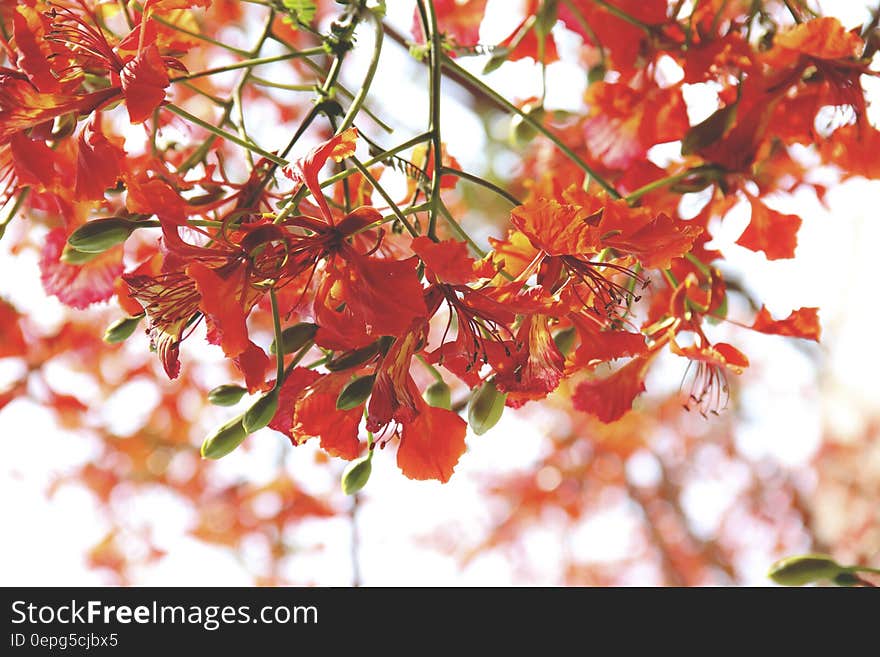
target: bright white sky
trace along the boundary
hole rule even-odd
[[[809,461],[824,426],[845,433],[857,431],[864,416],[877,413],[876,372],[880,371],[880,350],[874,348],[878,323],[874,260],[880,232],[875,210],[880,196],[880,183],[853,180],[830,192],[824,209],[808,194],[775,200],[774,207],[804,218],[796,260],[771,262],[733,244],[744,227],[747,213],[718,227],[715,237],[730,263],[778,316],[802,306],[820,306],[827,366],[817,387],[811,383],[815,373],[804,356],[785,339],[768,336],[736,336],[757,369],[771,375],[751,377],[744,399],[752,418],[737,435],[741,448],[756,458],[768,456],[794,467]],[[510,412],[487,436],[468,436],[468,450],[449,485],[411,482],[398,473],[391,450],[378,454],[360,511],[361,561],[365,585],[501,585],[522,583],[502,557],[486,554],[461,571],[456,561],[427,546],[424,539],[440,527],[456,526],[463,537],[478,536],[490,515],[477,489],[483,473],[528,469],[541,450],[540,425],[522,423]],[[50,501],[42,493],[50,473],[62,472],[93,456],[89,441],[58,429],[42,409],[28,402],[14,402],[0,414],[0,444],[4,454],[0,470],[0,525],[6,529],[0,547],[0,585],[84,585],[107,583],[102,574],[85,569],[84,554],[107,530],[87,492],[66,486]],[[250,583],[239,561],[221,550],[206,547],[184,536],[192,514],[165,495],[154,494],[123,502],[134,523],[152,527],[157,541],[170,555],[137,575],[136,583],[152,585],[234,585]],[[290,562],[295,582],[346,586],[351,580],[348,524],[341,520],[304,526],[294,540],[301,546],[324,544],[324,551],[299,551]],[[0,293],[41,323],[56,322],[61,309],[57,300],[44,298],[34,257],[10,258],[6,242],[0,244]],[[403,134],[415,133],[427,111],[422,79],[402,79],[394,69],[405,70],[405,53],[388,43],[376,83],[379,94],[408,100],[396,109]],[[625,514],[611,512],[590,520],[569,540],[574,549],[594,561],[614,559],[629,549],[633,529]],[[482,126],[470,112],[451,99],[443,108],[449,149],[466,167],[481,167]],[[224,459],[227,476],[268,477],[276,461],[278,438],[267,432],[252,439],[257,449]],[[736,482],[708,482],[686,496],[685,502],[698,530],[711,531],[718,510],[736,489]],[[550,526],[530,534],[525,549],[543,569],[539,583],[557,584],[561,537]],[[489,81],[509,97],[539,93],[539,68],[523,62],[504,66]],[[583,90],[569,64],[551,65],[548,107],[578,107]],[[329,477],[338,478],[339,469],[315,468],[308,447],[298,448],[288,463],[298,480],[319,488]],[[508,1],[490,0],[490,11],[501,18],[482,37],[490,42],[504,35],[513,20]],[[822,3],[852,28],[866,16],[864,1]],[[766,555],[756,555],[742,565],[747,583],[765,585]],[[407,28],[412,17],[412,1],[388,2],[392,21]],[[628,466],[632,477],[651,480],[651,458],[638,453]],[[122,423],[139,391],[131,390],[117,402]],[[247,564],[261,564],[263,553],[258,545],[241,556]],[[362,73],[353,65],[345,72],[353,86]],[[677,369],[669,377],[677,384],[681,375]],[[205,349],[207,359],[217,354]]]

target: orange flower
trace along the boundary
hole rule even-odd
[[[397,463],[404,475],[411,479],[422,480],[434,479],[444,483],[448,482],[461,456],[465,451],[466,422],[457,414],[448,410],[427,405],[418,395],[416,398],[417,412],[413,420],[404,424],[401,431],[401,440],[397,454]]]
[[[709,413],[716,414],[727,406],[729,394],[726,372],[731,371],[739,375],[749,364],[747,357],[734,347],[726,343],[718,343],[711,345],[702,334],[698,334],[698,342],[691,346],[681,348],[675,340],[671,340],[671,351],[690,360],[686,377],[692,366],[696,365],[696,371],[693,378],[686,408],[690,410],[691,406],[696,406],[704,417]]]
[[[791,312],[787,318],[782,320],[774,320],[766,307],[762,306],[751,328],[762,333],[795,337],[812,340],[819,342],[821,330],[818,318],[818,308],[801,308]]]
[[[751,206],[752,213],[749,225],[736,243],[753,251],[764,251],[768,260],[773,260],[794,257],[797,243],[797,233],[802,223],[800,217],[790,214],[786,214],[770,209],[758,198],[746,193],[747,198]]]
[[[313,437],[318,437],[322,448],[330,454],[349,460],[356,458],[362,449],[358,436],[358,427],[363,411],[362,406],[349,410],[336,409],[336,401],[342,388],[346,385],[350,377],[348,373],[323,375],[305,368],[297,367],[288,374],[280,390],[278,411],[270,423],[270,427],[288,436],[294,445],[298,445]]]
[[[644,379],[652,357],[640,357],[634,359],[611,375],[603,379],[596,379],[584,382],[579,385],[572,396],[574,408],[592,414],[605,423],[615,422],[630,410],[636,397],[645,390]]]

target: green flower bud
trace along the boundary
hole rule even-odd
[[[277,388],[261,396],[245,413],[243,417],[243,427],[248,434],[253,433],[267,426],[274,416],[278,408],[279,403],[278,392]]]
[[[864,583],[856,574],[848,572],[842,572],[833,578],[833,583],[840,587],[852,587],[861,585]]]
[[[827,556],[810,554],[785,558],[773,564],[767,576],[776,583],[785,586],[799,586],[821,580],[832,580],[848,570]]]
[[[567,356],[573,348],[576,334],[576,329],[573,327],[568,327],[556,333],[553,338],[557,348],[563,356]]]
[[[603,64],[599,64],[588,71],[588,84],[592,84],[598,82],[604,81],[607,70]]]
[[[82,265],[96,258],[100,254],[96,253],[86,253],[75,249],[68,244],[65,244],[60,258],[61,262],[70,265]]]
[[[107,328],[103,337],[104,341],[111,344],[119,343],[124,341],[133,334],[144,315],[139,315],[132,317],[124,317],[114,322]]]
[[[136,223],[120,217],[110,217],[88,222],[73,232],[68,238],[68,244],[78,251],[86,253],[101,253],[116,245],[125,241],[137,227]]]
[[[201,454],[203,458],[214,459],[218,459],[228,454],[238,447],[244,440],[249,433],[244,429],[242,421],[242,416],[238,416],[227,422],[219,427],[205,439],[201,447]]]
[[[495,426],[502,416],[507,395],[498,391],[493,380],[488,380],[472,395],[468,410],[468,421],[475,434],[482,435]]]
[[[378,341],[362,348],[346,352],[328,362],[325,366],[329,371],[333,372],[342,371],[356,367],[365,363],[370,360],[379,353],[380,344]]]
[[[509,134],[509,141],[512,146],[517,147],[523,147],[532,141],[538,135],[538,130],[527,120],[521,114],[515,114],[511,120]],[[528,103],[523,106],[522,110],[527,117],[536,123],[541,124],[543,121],[546,113],[542,105]]]
[[[55,117],[51,133],[52,140],[59,141],[65,138],[73,133],[77,126],[77,118],[75,113],[72,112]]]
[[[506,62],[511,52],[510,48],[502,46],[496,46],[492,52],[491,57],[485,65],[482,72],[485,75],[499,68],[502,64]]]
[[[735,122],[737,114],[737,103],[733,103],[718,110],[703,121],[690,128],[682,140],[681,149],[682,156],[693,154],[721,139]]]
[[[433,407],[442,408],[447,410],[451,410],[451,391],[448,385],[441,381],[434,381],[424,392],[423,397],[428,404]]]
[[[281,338],[281,342],[284,354],[289,354],[297,352],[313,339],[318,327],[314,323],[302,322],[282,330]],[[277,346],[274,339],[270,346],[270,353],[274,355],[277,351]]]
[[[222,406],[232,406],[238,403],[247,391],[245,388],[234,384],[222,384],[209,391],[208,397],[209,402],[215,405]]]
[[[346,495],[353,495],[362,489],[368,481],[371,474],[371,461],[373,452],[371,450],[368,455],[357,459],[350,462],[343,472],[341,480],[341,488]]]
[[[541,5],[536,15],[534,26],[535,31],[539,38],[543,38],[550,34],[558,19],[558,0],[545,0]]]
[[[372,391],[375,379],[375,375],[367,375],[356,378],[347,384],[340,392],[336,402],[336,408],[345,411],[354,409],[363,404],[367,399]]]

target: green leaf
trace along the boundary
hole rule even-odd
[[[576,329],[573,327],[568,327],[556,333],[553,337],[553,339],[558,349],[563,356],[568,356],[572,349],[576,338]]]
[[[289,16],[294,20],[306,24],[310,24],[316,15],[317,7],[316,1],[308,0],[282,0],[282,5],[288,10]]]

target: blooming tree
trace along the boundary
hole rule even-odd
[[[289,523],[338,513],[330,499],[307,493],[288,471],[264,486],[216,486],[204,459],[235,459],[250,435],[269,427],[288,450],[315,441],[326,456],[350,461],[341,479],[344,492],[354,495],[369,482],[374,454],[389,447],[406,478],[447,482],[465,455],[467,431],[484,435],[511,409],[543,405],[572,420],[540,467],[576,487],[597,479],[626,483],[608,471],[651,426],[677,427],[683,445],[694,445],[693,418],[720,436],[729,436],[731,389],[750,362],[735,336],[753,332],[819,342],[819,308],[803,306],[777,317],[725,270],[725,254],[711,245],[714,225],[745,204],[751,216],[736,244],[774,260],[794,258],[802,218],[773,208],[776,196],[810,189],[820,202],[827,185],[811,176],[805,153],[847,176],[877,177],[878,130],[868,122],[864,85],[877,44],[877,18],[853,31],[800,1],[527,0],[520,22],[497,44],[480,40],[487,0],[417,0],[409,35],[386,22],[384,1],[228,0],[26,0],[2,3],[3,66],[0,70],[0,162],[5,210],[1,229],[17,253],[38,250],[43,288],[75,311],[47,331],[3,300],[0,355],[26,365],[0,394],[0,408],[20,397],[35,397],[69,427],[91,430],[101,441],[100,457],[73,474],[109,506],[114,491],[132,481],[159,483],[205,509],[195,535],[233,548],[249,532],[278,538]],[[520,162],[511,177],[465,170],[445,143],[456,127],[443,110],[449,88],[458,87],[478,108],[511,116],[509,147]],[[121,440],[94,418],[90,403],[57,388],[49,367],[60,361],[89,376],[100,397],[135,379],[172,381],[134,438]],[[383,50],[407,46],[429,98],[418,132],[391,129],[407,101],[372,94]],[[514,497],[519,508],[479,549],[502,543],[547,503],[577,518],[592,501],[588,494],[544,495],[532,476],[494,482],[488,494]],[[546,106],[547,67],[566,55],[561,40],[580,37],[576,59],[587,84],[583,109],[563,112]],[[704,567],[733,571],[717,549],[692,537],[664,555],[671,583],[700,583]],[[543,73],[543,97],[507,98],[489,83],[488,73],[529,58]],[[680,391],[645,401],[646,379],[669,354],[679,363]],[[126,557],[112,533],[92,552],[93,563],[125,571]],[[669,547],[664,520],[640,491],[631,491],[644,505],[654,544]],[[252,499],[268,491],[281,495],[286,504],[267,519],[247,513]],[[225,365],[200,370],[194,342],[203,339],[223,351]],[[209,404],[234,408],[206,437],[196,432]],[[712,100],[702,121],[689,116],[686,89],[699,88]],[[365,64],[362,82],[347,87],[342,71],[354,60]],[[180,454],[194,469],[184,478],[165,465]],[[145,332],[152,354],[125,344]],[[657,145],[675,143],[673,156],[657,157]],[[769,485],[789,490],[790,483],[773,476]],[[482,75],[468,64],[472,57],[485,63]]]

